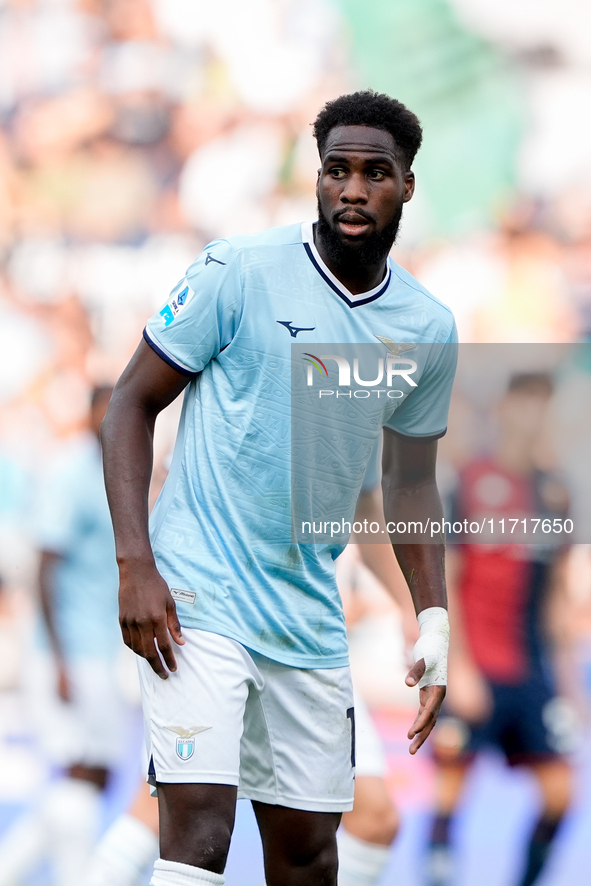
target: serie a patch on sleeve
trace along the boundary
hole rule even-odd
[[[169,326],[178,315],[189,303],[194,295],[194,291],[186,284],[177,295],[174,296],[162,309],[160,313],[164,323],[165,327]]]

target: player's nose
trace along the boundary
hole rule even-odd
[[[367,184],[364,176],[360,175],[350,175],[344,183],[340,196],[341,201],[348,204],[355,203],[363,203],[367,202],[368,196]]]

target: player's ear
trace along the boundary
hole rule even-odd
[[[409,171],[405,173],[404,193],[403,202],[408,202],[412,197],[414,193],[415,187],[415,177],[413,171]]]

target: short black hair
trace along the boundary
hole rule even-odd
[[[341,96],[325,105],[318,115],[313,125],[313,133],[317,143],[321,159],[329,133],[335,126],[362,125],[382,130],[391,134],[399,151],[406,170],[409,170],[422,141],[422,127],[416,115],[400,102],[385,94],[380,94],[370,89]]]

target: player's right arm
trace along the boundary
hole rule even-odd
[[[149,510],[148,497],[153,461],[153,439],[156,416],[179,395],[190,380],[159,357],[149,345],[142,341],[117,384],[101,429],[106,490],[113,524],[120,577],[119,599],[121,628],[124,641],[135,653],[145,658],[157,674],[164,679],[169,675],[156,650],[155,642],[169,671],[177,670],[171,638],[180,646],[184,643],[173,600],[167,585],[157,570],[149,538],[148,526]]]

